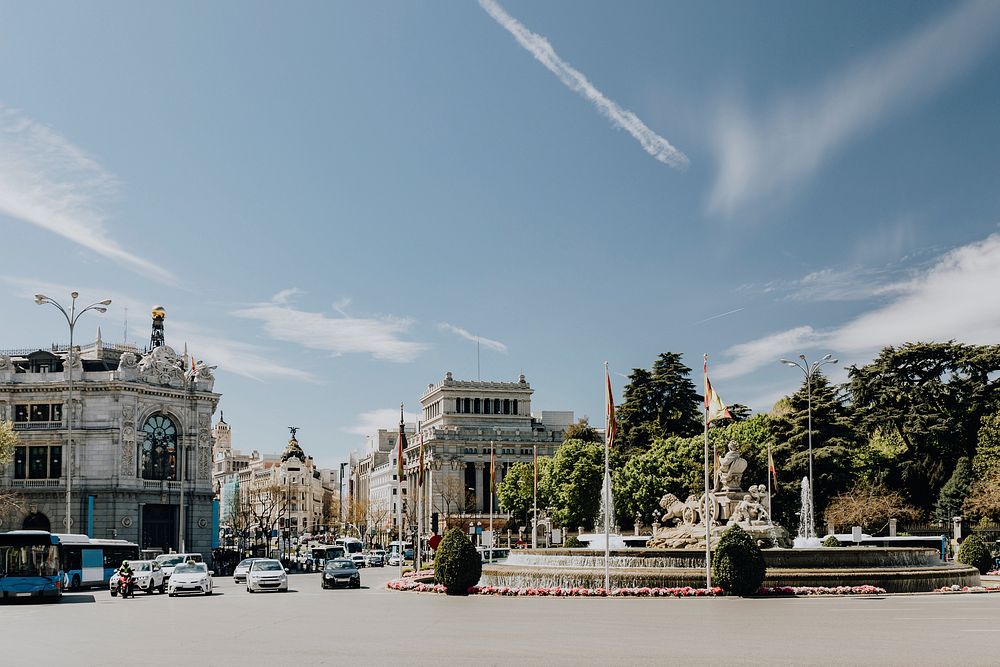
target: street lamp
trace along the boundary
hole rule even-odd
[[[71,295],[71,306],[69,312],[60,304],[46,295],[40,294],[34,294],[34,300],[37,305],[49,304],[58,309],[64,316],[69,327],[69,346],[68,359],[69,369],[68,390],[67,453],[63,460],[67,463],[66,482],[66,531],[70,532],[71,522],[71,488],[73,457],[73,374],[74,330],[79,317],[88,311],[93,310],[103,314],[112,301],[107,299],[94,303],[78,311],[76,307],[76,301],[79,296],[79,292],[73,291]]]
[[[800,353],[799,358],[802,362],[790,361],[782,358],[780,362],[788,366],[795,367],[802,371],[805,375],[807,387],[807,418],[808,440],[808,460],[809,468],[808,472],[809,484],[809,505],[807,527],[807,538],[815,537],[814,514],[814,490],[811,417],[811,387],[812,381],[819,368],[825,365],[838,363],[837,359],[828,354],[810,364],[804,355]]]

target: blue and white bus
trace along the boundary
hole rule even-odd
[[[137,560],[141,557],[138,545],[124,540],[90,538],[86,535],[78,534],[59,534],[58,536],[60,547],[60,556],[68,590],[77,590],[85,586],[106,586],[123,560]]]
[[[46,598],[57,601],[62,596],[63,574],[60,564],[59,551],[59,537],[44,531],[20,530],[0,533],[0,599],[29,598]]]

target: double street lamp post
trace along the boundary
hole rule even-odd
[[[35,294],[34,299],[37,305],[49,304],[53,306],[63,314],[69,327],[68,376],[68,382],[67,451],[64,460],[66,467],[66,531],[70,532],[72,523],[71,514],[71,495],[73,455],[73,410],[74,330],[79,317],[88,311],[93,310],[104,314],[112,300],[107,299],[94,303],[77,311],[75,302],[80,295],[74,290],[71,294],[71,305],[68,312],[64,307],[54,300],[42,294]]]
[[[804,355],[799,355],[800,362],[781,359],[780,362],[788,366],[795,367],[802,371],[805,375],[807,388],[807,421],[808,443],[809,512],[806,524],[807,528],[807,538],[815,538],[814,507],[814,490],[813,467],[812,438],[811,411],[811,386],[818,369],[825,365],[838,363],[837,359],[828,354],[810,364]]]

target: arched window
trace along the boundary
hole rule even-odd
[[[23,519],[22,526],[22,530],[39,530],[48,532],[52,529],[48,517],[43,513],[35,512],[29,514]]]
[[[177,480],[176,471],[177,431],[175,426],[169,418],[163,415],[152,415],[145,423],[142,428],[143,439],[139,447],[139,454],[138,458],[141,477],[145,479],[156,480]]]

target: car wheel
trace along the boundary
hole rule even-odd
[[[247,588],[247,592],[251,594],[255,592],[253,590],[248,584]]]
[[[176,593],[174,592],[169,592],[168,595],[168,597],[176,597]]]
[[[81,582],[79,576],[75,575],[71,579],[70,589],[74,591],[78,591],[81,586]]]
[[[158,593],[163,594],[166,590],[166,584],[162,582],[158,588]]]
[[[155,588],[154,584],[152,580],[151,579],[145,591],[146,595],[152,595],[154,592]]]
[[[214,590],[210,589],[205,592],[206,597],[207,596],[209,596],[213,595],[213,591]]]
[[[117,588],[115,587],[116,588],[111,588],[110,591],[112,597],[117,597]]]

